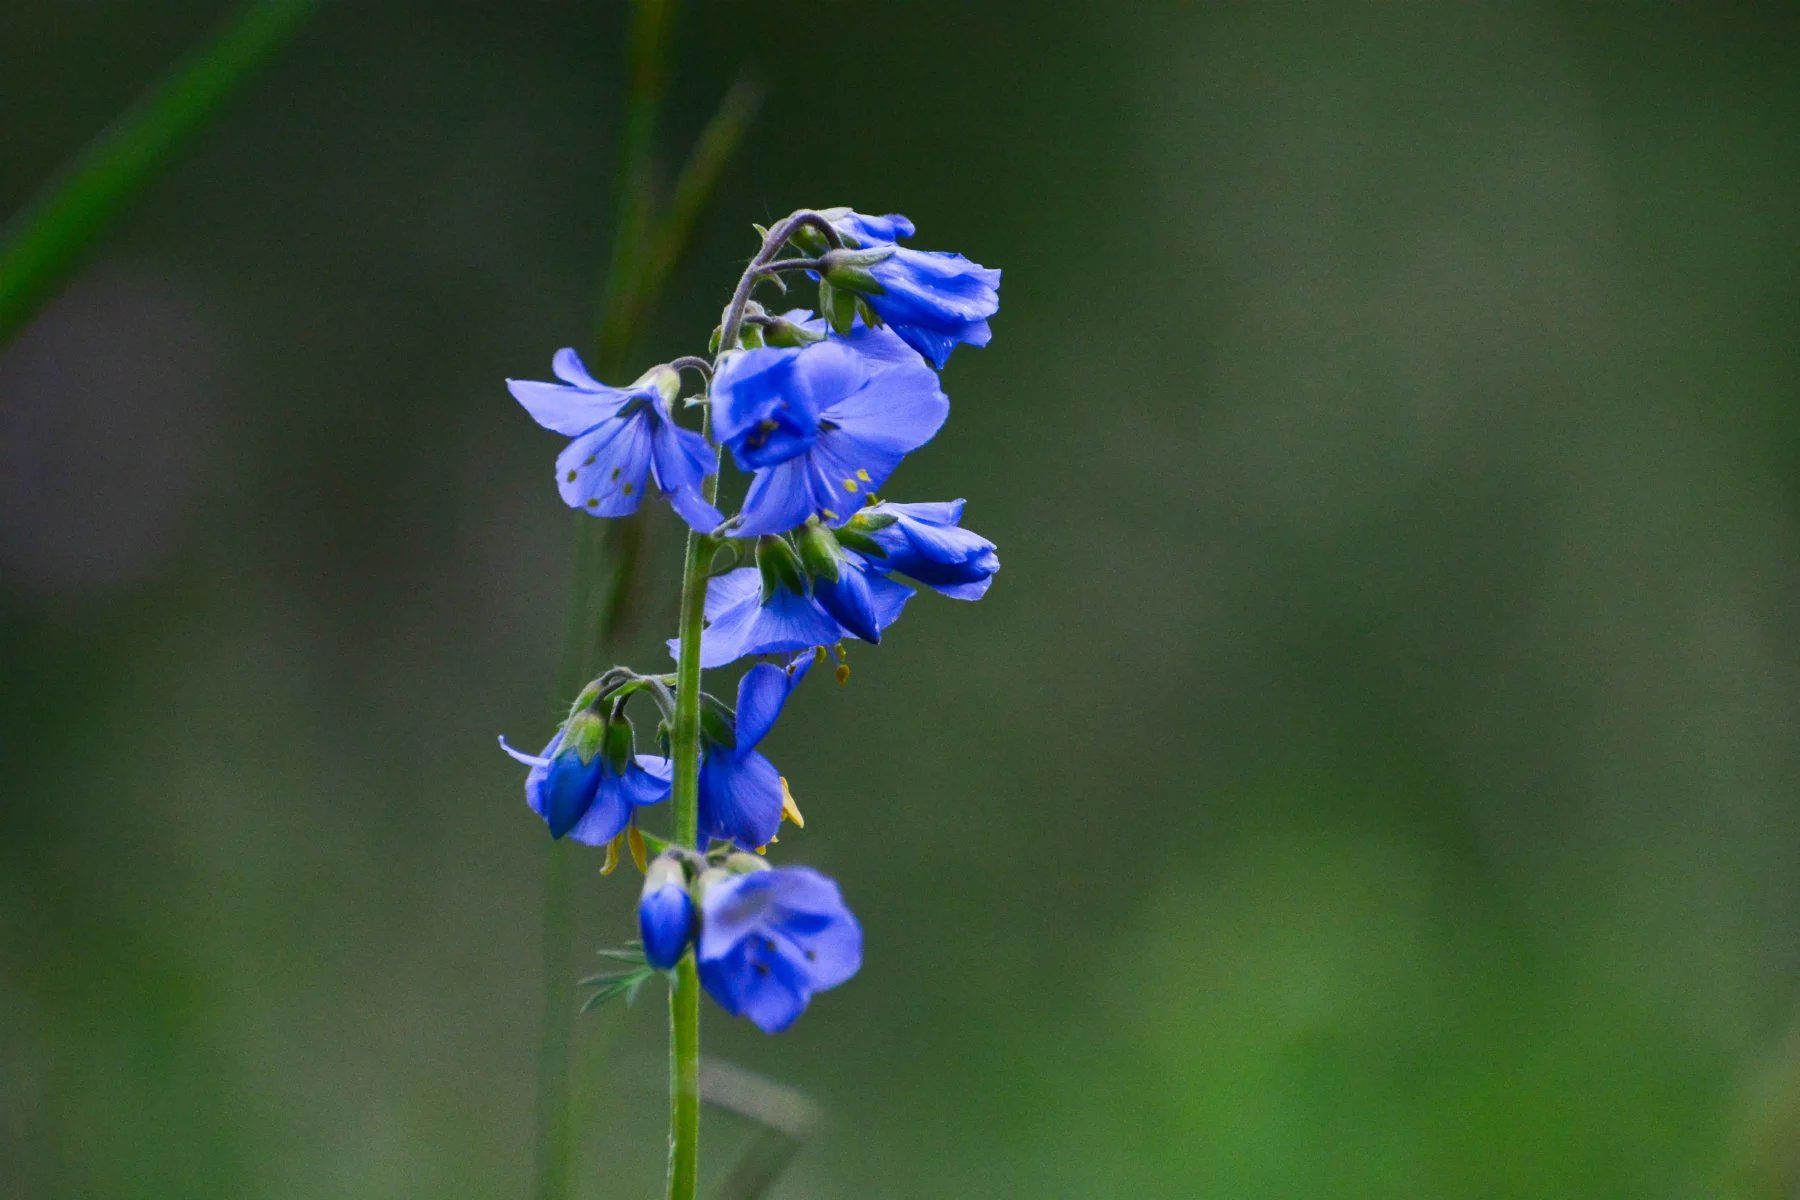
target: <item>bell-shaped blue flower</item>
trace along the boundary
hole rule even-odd
[[[709,580],[704,612],[707,623],[702,636],[701,664],[704,669],[720,667],[744,657],[769,654],[786,654],[834,644],[851,636],[878,642],[880,633],[899,617],[913,590],[870,569],[865,561],[858,560],[859,581],[867,590],[871,628],[857,628],[826,611],[815,580],[813,593],[782,583],[767,598],[761,576],[755,567],[738,568]],[[671,654],[677,653],[678,641],[669,640]]]
[[[988,321],[997,312],[1001,272],[973,262],[958,253],[916,250],[896,244],[914,233],[912,222],[898,214],[871,216],[846,209],[833,209],[822,212],[854,251],[893,247],[889,255],[869,262],[870,256],[842,253],[824,255],[824,276],[831,285],[857,294],[878,317],[935,366],[942,369],[957,344],[985,346],[992,339]]]
[[[850,334],[798,348],[766,347],[729,354],[711,385],[714,432],[743,470],[756,472],[733,533],[740,536],[788,532],[816,514],[835,525],[848,517],[866,494],[882,485],[906,454],[931,440],[948,415],[948,402],[933,373],[890,330],[858,326]]]
[[[556,462],[558,488],[567,505],[597,517],[619,517],[636,511],[650,485],[664,495],[689,525],[704,532],[714,529],[724,518],[704,497],[701,484],[714,470],[714,455],[702,435],[676,425],[667,407],[679,390],[679,374],[669,367],[657,367],[627,388],[612,388],[593,379],[574,350],[565,347],[554,356],[553,370],[562,383],[507,380],[509,391],[541,426],[573,438]]]
[[[854,542],[860,533],[881,553],[871,553],[867,558],[872,570],[904,575],[947,596],[967,600],[979,599],[987,590],[1000,565],[994,543],[959,526],[965,503],[961,499],[950,502],[908,503],[882,502],[860,510],[846,528],[845,537]]]
[[[784,667],[764,663],[754,666],[740,679],[735,716],[728,732],[703,723],[703,744],[698,783],[698,836],[702,850],[715,838],[750,851],[767,845],[777,834],[788,795],[777,768],[756,749],[772,728],[788,698],[810,668],[811,656],[804,656]]]
[[[731,863],[743,873],[717,870],[701,881],[701,930],[697,945],[698,974],[703,987],[728,1013],[745,1017],[766,1033],[779,1033],[797,1020],[815,994],[848,981],[861,968],[862,930],[833,880],[808,867],[766,868],[759,862]]]
[[[640,934],[646,963],[660,970],[671,970],[681,959],[693,937],[696,921],[696,911],[690,895],[685,868],[675,856],[664,854],[653,861],[647,869],[638,909]]]
[[[635,809],[664,801],[670,793],[672,772],[668,758],[630,753],[630,727],[622,722],[607,723],[597,714],[586,710],[576,713],[552,739],[539,757],[516,751],[501,738],[500,745],[507,754],[530,767],[525,787],[528,804],[547,824],[553,838],[569,837],[584,844],[599,846],[611,842],[632,822]]]

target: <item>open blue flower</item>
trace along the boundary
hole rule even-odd
[[[667,366],[655,368],[626,389],[601,384],[590,375],[574,350],[565,347],[555,355],[552,369],[562,384],[508,379],[508,390],[541,426],[573,438],[557,459],[557,483],[563,499],[573,508],[599,517],[618,517],[637,511],[649,483],[661,492],[689,525],[708,532],[722,522],[722,514],[704,498],[701,484],[714,470],[714,455],[703,436],[674,424],[667,405],[679,390],[679,375]]]
[[[785,785],[775,766],[756,749],[774,725],[789,696],[808,671],[812,656],[806,655],[783,667],[765,663],[754,666],[740,680],[733,726],[726,741],[703,727],[703,744],[698,783],[698,836],[702,850],[713,840],[727,841],[749,851],[765,846],[776,836],[788,797]]]
[[[516,751],[501,738],[500,745],[507,754],[531,768],[526,779],[526,796],[531,809],[545,820],[554,839],[568,836],[577,842],[598,846],[608,844],[631,823],[635,809],[664,801],[670,793],[672,774],[670,759],[647,755],[626,755],[622,771],[597,745],[585,758],[573,743],[581,739],[568,736],[567,725],[554,736],[539,757]],[[584,721],[590,714],[578,714],[569,724]]]
[[[709,580],[704,612],[707,623],[702,636],[701,666],[709,670],[749,656],[791,653],[834,644],[850,636],[877,642],[882,631],[899,617],[913,590],[870,570],[865,560],[857,558],[854,567],[868,596],[868,621],[853,627],[823,608],[815,581],[813,595],[779,584],[764,602],[762,577],[754,567],[741,567]],[[669,640],[671,654],[677,654],[678,640]],[[845,589],[856,585],[847,581]]]
[[[660,970],[669,970],[679,962],[692,938],[697,915],[689,891],[686,873],[680,861],[672,855],[664,854],[651,863],[647,870],[638,908],[640,933],[646,963]]]
[[[959,526],[965,502],[961,499],[952,502],[908,503],[881,502],[858,511],[848,529],[865,534],[883,552],[868,559],[873,570],[904,575],[947,596],[967,600],[979,599],[987,590],[1000,565],[994,543]]]
[[[815,514],[834,524],[846,519],[864,495],[883,484],[905,455],[931,439],[948,416],[948,401],[931,372],[889,330],[860,327],[844,338],[835,337],[801,348],[760,348],[728,355],[712,385],[714,432],[744,470],[756,472],[733,535],[780,533],[797,527]]]
[[[992,339],[988,320],[998,312],[1001,271],[981,266],[956,253],[916,250],[896,244],[914,233],[913,223],[897,213],[878,217],[835,208],[824,213],[841,235],[862,250],[891,246],[891,253],[875,262],[845,261],[846,270],[824,269],[828,281],[858,294],[873,312],[919,353],[941,370],[957,344],[984,346]],[[845,256],[827,256],[827,263]]]
[[[701,898],[702,920],[696,952],[700,982],[726,1012],[745,1017],[766,1033],[777,1033],[792,1025],[816,993],[845,983],[861,968],[862,930],[833,880],[808,867],[751,868],[740,874],[724,874],[704,882]]]

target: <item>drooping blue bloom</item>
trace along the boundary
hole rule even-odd
[[[725,1011],[745,1017],[766,1033],[780,1033],[798,1018],[815,994],[848,981],[861,968],[862,930],[834,881],[808,867],[755,868],[706,881],[701,895],[702,921],[697,950],[699,981]]]
[[[672,772],[669,759],[648,755],[626,755],[623,770],[591,738],[586,758],[576,746],[583,741],[579,728],[573,736],[568,731],[587,719],[599,720],[591,714],[577,714],[548,744],[540,757],[518,752],[500,738],[500,745],[507,754],[530,767],[526,780],[526,796],[531,809],[545,820],[554,839],[568,836],[581,843],[598,846],[608,844],[630,824],[635,809],[664,801],[670,793]]]
[[[848,517],[864,495],[883,484],[905,455],[931,439],[948,416],[948,401],[931,372],[889,330],[858,327],[849,334],[799,348],[765,347],[728,355],[712,384],[714,433],[744,470],[755,472],[734,536],[786,532],[815,514],[835,525]]]
[[[707,623],[702,635],[701,664],[705,670],[723,666],[743,657],[790,653],[833,644],[851,636],[878,642],[880,633],[897,618],[914,593],[906,586],[874,573],[860,557],[854,565],[868,594],[869,620],[859,628],[839,619],[825,609],[815,581],[813,595],[778,585],[764,604],[762,577],[754,567],[741,567],[709,580],[704,612]],[[671,654],[677,654],[678,640],[669,640]]]
[[[638,910],[640,934],[646,963],[660,970],[671,970],[680,960],[693,937],[696,913],[689,891],[685,869],[674,856],[666,854],[653,861],[647,870]]]
[[[941,370],[957,344],[984,346],[992,339],[988,321],[998,311],[1001,271],[981,266],[956,253],[916,250],[896,244],[914,233],[913,223],[897,213],[878,217],[835,208],[824,213],[839,233],[863,249],[893,246],[892,253],[872,263],[857,262],[850,270],[824,269],[828,281],[859,294],[867,305],[905,341]]]
[[[810,654],[782,667],[764,663],[754,666],[740,679],[735,716],[729,742],[714,739],[703,724],[703,744],[698,783],[698,836],[702,850],[713,839],[730,842],[748,851],[766,846],[777,834],[788,793],[776,766],[755,749],[772,728],[788,698],[810,668]]]
[[[714,470],[714,456],[703,436],[674,424],[668,406],[679,390],[679,374],[665,366],[654,369],[627,388],[614,388],[595,381],[573,349],[564,348],[555,355],[552,368],[562,384],[508,379],[508,390],[541,426],[573,438],[556,462],[558,489],[567,504],[590,515],[615,518],[637,511],[649,483],[655,486],[690,526],[704,532],[714,529],[724,518],[704,497],[701,484]]]
[[[908,503],[882,502],[860,510],[848,528],[865,533],[884,553],[869,556],[870,567],[878,572],[902,574],[953,599],[975,600],[984,595],[1000,565],[994,543],[959,526],[965,504],[961,499],[950,502]]]

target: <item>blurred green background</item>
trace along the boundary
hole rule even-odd
[[[903,500],[962,496],[1006,566],[979,607],[922,596],[846,687],[809,685],[769,743],[809,819],[778,851],[835,873],[867,927],[866,970],[777,1040],[708,1008],[707,1052],[803,1087],[827,1115],[774,1197],[1788,1197],[1800,1195],[1800,646],[1799,23],[1791,7],[1130,5],[938,2],[685,6],[662,142],[670,171],[741,63],[759,64],[771,94],[636,357],[645,362],[698,349],[762,221],[807,204],[907,212],[933,246],[1006,270],[994,345],[950,363],[951,424],[889,486]],[[556,346],[591,346],[615,206],[625,15],[612,4],[329,4],[142,196],[0,362],[0,1193],[20,1197],[523,1197],[530,1185],[546,840],[493,736],[535,745],[550,732],[574,526],[550,480],[557,447],[504,393],[504,376],[541,377]],[[0,212],[20,209],[62,160],[232,10],[222,3],[12,3],[0,4]],[[660,1195],[664,1077],[661,996],[580,1019],[580,1195]],[[673,618],[674,526],[653,524],[644,617],[612,658],[653,665]],[[578,920],[584,948],[628,938],[634,881],[589,875]],[[716,1179],[749,1130],[711,1115],[703,1153]]]

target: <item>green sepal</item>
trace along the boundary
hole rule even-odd
[[[800,561],[793,548],[784,537],[777,535],[764,535],[758,539],[756,558],[762,581],[762,602],[766,604],[773,598],[777,590],[784,589],[803,595],[806,589],[805,575]]]
[[[574,714],[564,726],[561,749],[574,751],[583,764],[589,764],[605,747],[608,723],[597,713],[588,708]]]
[[[762,331],[766,345],[789,348],[799,348],[825,340],[825,335],[806,328],[783,317],[775,317],[769,319]]]
[[[715,697],[703,694],[700,716],[701,734],[703,741],[726,748],[735,748],[735,721],[731,710]]]
[[[864,530],[856,528],[853,521],[835,531],[836,540],[843,546],[866,556],[885,558],[887,554],[886,550]]]
[[[607,722],[604,734],[604,748],[608,762],[616,775],[624,775],[632,759],[635,747],[633,729],[629,721],[621,717]]]
[[[799,531],[798,538],[799,557],[806,571],[812,578],[836,582],[840,576],[840,556],[837,539],[833,535],[832,531],[815,521],[810,522]]]

